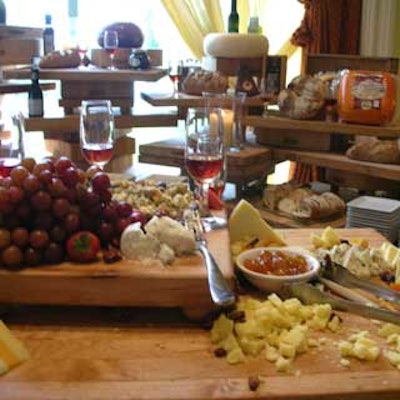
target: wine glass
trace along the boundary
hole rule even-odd
[[[87,162],[93,165],[96,165],[102,169],[112,158],[115,138],[114,117],[111,102],[110,100],[86,100],[81,102],[80,125],[80,144],[82,153]]]
[[[118,35],[117,31],[113,30],[106,30],[104,33],[103,41],[105,50],[109,55],[111,64],[109,68],[109,69],[113,70],[116,69],[114,62],[115,54],[118,47],[119,42],[118,41]]]
[[[197,188],[196,192],[199,204],[199,209],[202,216],[210,215],[208,202],[209,188],[211,183],[220,176],[223,169],[225,156],[224,149],[224,133],[221,109],[217,108],[204,109],[194,108],[189,108],[187,113],[186,126],[185,157],[185,167],[189,175],[193,180]]]
[[[169,78],[170,78],[173,84],[173,94],[175,97],[178,93],[179,89],[179,82],[182,75],[183,69],[183,64],[182,60],[174,60],[169,62],[168,71]]]

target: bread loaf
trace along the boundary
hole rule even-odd
[[[281,91],[278,96],[278,105],[281,112],[287,117],[295,119],[311,119],[316,117],[323,109],[329,94],[329,89],[325,82],[321,79],[309,76],[300,76],[293,79],[288,86],[288,88]]]
[[[39,64],[39,67],[44,68],[74,68],[79,66],[81,61],[78,51],[74,49],[63,51],[54,51],[42,57]]]
[[[344,214],[346,206],[344,202],[340,197],[335,194],[330,192],[327,192],[320,195],[313,195],[304,199],[300,201],[297,209],[292,213],[295,217],[307,219],[320,219],[329,217],[335,215]]]
[[[201,70],[190,73],[185,79],[182,84],[182,89],[184,93],[196,95],[202,95],[203,92],[220,93],[225,93],[228,87],[228,80],[226,76],[220,72],[216,71],[214,72]]]
[[[381,140],[374,138],[372,138],[355,144],[347,150],[346,155],[348,157],[355,160],[389,164],[400,164],[400,152],[397,140]]]

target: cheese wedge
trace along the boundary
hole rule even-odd
[[[0,319],[0,375],[5,373],[11,369],[29,358],[28,352],[22,342],[17,339]]]
[[[282,236],[277,233],[266,221],[264,221],[257,209],[244,199],[242,199],[235,207],[230,216],[228,222],[231,243],[242,240],[246,237],[254,237],[261,241],[269,244],[267,245],[286,245],[286,244]]]

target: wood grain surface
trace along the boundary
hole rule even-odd
[[[341,366],[337,342],[359,329],[368,329],[383,349],[386,345],[376,335],[377,325],[366,319],[348,314],[343,314],[343,327],[339,334],[316,332],[316,338],[325,338],[325,344],[299,356],[294,362],[291,373],[278,373],[273,365],[260,356],[255,358],[248,356],[245,362],[237,365],[228,365],[225,360],[214,356],[209,334],[195,323],[187,321],[177,309],[140,308],[68,307],[42,307],[32,306],[11,308],[4,316],[4,320],[16,336],[24,342],[32,356],[29,360],[0,378],[0,399],[155,399],[250,399],[259,398],[271,400],[310,399],[347,400],[351,399],[364,400],[398,400],[400,395],[400,371],[391,366],[381,355],[377,362],[363,362],[352,359],[348,368]],[[309,246],[309,233],[319,230],[295,229],[282,231],[289,244]],[[371,244],[379,244],[384,238],[371,229],[339,230],[343,238],[364,237],[370,240]],[[249,377],[259,376],[261,383],[255,393],[249,389]]]

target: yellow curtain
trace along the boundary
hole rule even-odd
[[[177,27],[182,37],[197,59],[201,59],[204,54],[203,49],[203,40],[206,34],[213,32],[224,32],[224,24],[221,12],[219,1],[211,0],[161,0],[164,6]]]

